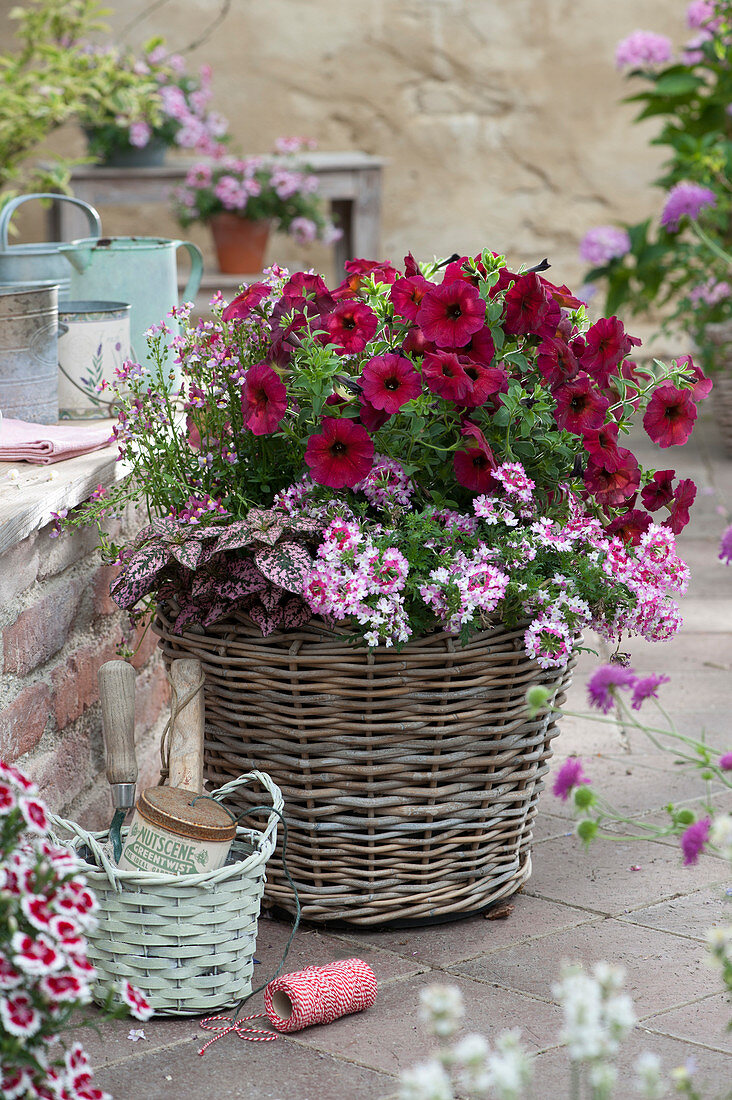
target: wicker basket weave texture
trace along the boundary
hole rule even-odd
[[[269,772],[284,792],[289,829],[288,860],[306,920],[371,925],[472,913],[516,892],[530,874],[531,829],[556,727],[546,711],[529,720],[525,702],[526,688],[537,683],[556,685],[561,703],[572,672],[543,671],[524,652],[524,629],[492,628],[481,633],[463,648],[453,636],[439,632],[410,643],[399,652],[381,649],[375,654],[348,644],[341,633],[313,623],[297,631],[264,637],[244,614],[236,614],[203,632],[175,636],[167,609],[160,609],[156,624],[166,661],[185,655],[200,658],[205,674],[206,721],[205,775],[216,784],[253,765]],[[291,909],[292,895],[277,857],[270,865],[265,895],[269,903]],[[242,808],[253,803],[245,789],[237,795]]]
[[[141,989],[158,1015],[202,1015],[237,1003],[250,993],[260,904],[264,888],[266,863],[275,848],[278,817],[272,813],[263,832],[239,828],[227,863],[219,869],[186,876],[122,870],[111,862],[103,847],[109,833],[88,833],[73,822],[55,818],[57,834],[78,851],[89,847],[96,862],[83,861],[80,868],[99,901],[98,926],[88,937],[88,957],[97,970],[96,998],[101,1002],[108,989],[126,978]],[[269,777],[256,771],[239,777],[215,792],[217,798],[230,797],[254,779],[266,788],[276,810],[283,811],[282,794]]]

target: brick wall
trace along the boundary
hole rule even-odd
[[[107,826],[111,815],[111,799],[106,779],[96,672],[102,663],[115,657],[122,642],[137,650],[131,662],[138,671],[136,689],[136,738],[140,788],[157,782],[159,738],[167,713],[169,695],[166,677],[156,647],[157,637],[141,623],[133,633],[126,615],[118,610],[107,592],[115,570],[101,565],[94,530],[65,533],[54,540],[50,525],[34,533],[0,557],[0,758],[16,763],[35,779],[50,809],[93,829]],[[122,534],[135,523],[129,518],[116,524]]]

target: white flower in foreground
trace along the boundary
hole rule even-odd
[[[486,1038],[479,1034],[469,1034],[455,1044],[452,1050],[452,1058],[457,1069],[457,1082],[460,1093],[466,1093],[472,1097],[488,1097],[491,1080],[488,1072],[487,1061],[490,1054],[490,1047]]]
[[[601,1061],[592,1066],[589,1071],[589,1080],[592,1087],[592,1092],[593,1100],[610,1100],[618,1076],[616,1068],[611,1064],[607,1062]]]
[[[662,1100],[666,1093],[666,1089],[661,1072],[661,1060],[654,1052],[646,1051],[641,1054],[636,1061],[635,1066],[636,1073],[635,1086],[638,1092],[647,1100]]]
[[[401,1074],[398,1096],[400,1100],[454,1100],[454,1094],[450,1080],[441,1063],[434,1059],[427,1062],[419,1064]]]
[[[600,1057],[604,1053],[606,1037],[602,1019],[602,1002],[601,989],[598,982],[578,967],[564,967],[561,973],[561,980],[553,986],[553,994],[559,1000],[564,1012],[564,1025],[559,1038],[567,1044],[570,1057],[573,1061],[589,1060]]]
[[[451,1038],[459,1027],[464,1015],[464,1006],[462,996],[458,987],[440,985],[436,984],[422,989],[420,993],[420,1003],[419,1012],[420,1018],[426,1025],[432,1034],[441,1039]]]
[[[523,1095],[525,1089],[531,1081],[533,1073],[532,1059],[529,1053],[520,1044],[520,1032],[516,1030],[501,1032],[496,1041],[496,1052],[488,1059],[488,1070],[491,1086],[499,1100],[516,1100]]]
[[[732,817],[728,814],[721,814],[714,817],[712,822],[709,835],[710,842],[716,847],[725,858],[732,861]]]

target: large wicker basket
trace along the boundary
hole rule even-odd
[[[233,615],[202,633],[173,634],[171,616],[161,607],[155,625],[166,661],[190,655],[201,660],[205,675],[206,728],[205,775],[215,785],[253,766],[267,771],[284,791],[289,829],[288,862],[300,896],[304,919],[370,925],[455,917],[479,911],[516,892],[530,875],[532,826],[557,726],[546,712],[529,719],[524,694],[533,683],[556,685],[560,703],[572,674],[543,671],[524,651],[523,630],[487,629],[462,648],[453,636],[438,632],[395,650],[369,651],[347,644],[343,634],[313,622],[297,631],[263,636],[245,614]],[[270,904],[288,908],[293,899],[276,856],[270,865],[265,895]],[[253,802],[244,789],[235,796],[243,807]]]

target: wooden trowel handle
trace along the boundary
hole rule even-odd
[[[203,785],[204,699],[203,688],[178,712],[174,728],[171,732],[169,762],[169,782],[171,787],[178,787],[201,793]],[[202,680],[202,666],[198,659],[183,658],[171,661],[170,676],[180,704]]]
[[[122,660],[112,660],[102,665],[98,672],[98,680],[106,755],[106,775],[110,784],[135,784],[138,776],[134,738],[135,710],[135,687],[136,673],[132,665]]]

